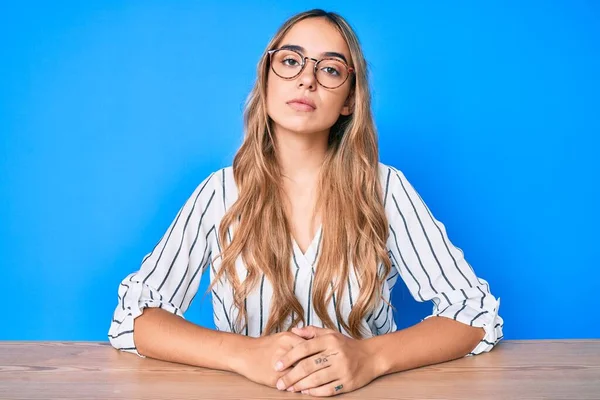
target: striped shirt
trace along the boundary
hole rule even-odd
[[[417,302],[432,301],[432,313],[424,319],[434,316],[447,317],[471,326],[485,328],[485,338],[467,355],[473,355],[490,351],[503,337],[503,319],[497,314],[501,299],[493,296],[487,281],[478,277],[459,249],[450,242],[444,224],[437,220],[401,171],[379,162],[379,176],[389,228],[387,250],[393,267],[383,284],[381,297],[389,303],[391,291],[400,276]],[[140,269],[123,278],[118,289],[118,301],[108,333],[109,342],[116,348],[139,355],[133,339],[134,320],[147,307],[158,307],[182,317],[195,297],[205,269],[209,268],[211,283],[220,265],[220,257],[211,262],[212,256],[221,253],[222,245],[218,239],[218,228],[223,216],[236,200],[238,193],[230,166],[212,173],[198,185],[152,251],[143,258]],[[293,253],[289,265],[294,277],[294,292],[304,309],[307,325],[324,326],[311,305],[312,285],[321,242],[322,227],[321,226],[304,254],[292,238]],[[267,323],[273,291],[270,281],[263,276],[245,301],[249,324],[239,334],[255,337],[260,336]],[[237,309],[234,305],[232,287],[222,278],[212,289],[212,297],[214,322],[217,330],[234,332]],[[390,306],[380,299],[375,310],[364,317],[362,323],[364,330],[373,336],[393,332],[397,329]],[[329,303],[327,311],[341,333],[350,336],[337,321],[335,310],[336,303],[340,303],[342,314],[346,321],[359,293],[359,288],[353,268],[350,268],[344,296]],[[247,272],[240,257],[236,263],[237,275],[244,278]],[[291,317],[288,317],[286,328],[291,325]]]

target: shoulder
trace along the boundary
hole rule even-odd
[[[394,181],[398,182],[398,180],[406,181],[406,178],[403,172],[399,169],[391,165],[385,164],[380,162],[378,163],[379,167],[378,171],[379,173],[379,179],[384,189],[395,182]]]
[[[412,199],[414,197],[419,197],[412,185],[406,177],[402,170],[399,169],[394,166],[381,163],[379,163],[379,174],[384,205],[385,209],[395,210],[399,207],[411,207]]]
[[[233,182],[233,171],[231,166],[213,170],[203,175],[200,182],[196,186],[192,194],[192,197],[203,196],[211,196],[211,193],[216,192],[229,191]]]
[[[229,186],[230,183],[233,183],[233,166],[227,166],[219,169],[212,170],[209,174],[204,175],[203,179],[198,186],[199,187],[204,185],[221,187],[222,186]]]

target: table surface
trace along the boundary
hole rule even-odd
[[[0,399],[7,399],[193,399],[297,399],[311,397],[297,393],[281,392],[276,389],[254,383],[237,374],[144,358],[115,350],[106,342],[0,342]],[[600,399],[600,340],[544,340],[540,341],[503,341],[489,353],[379,377],[368,385],[356,391],[335,396],[335,398],[390,399]]]

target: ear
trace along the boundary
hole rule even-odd
[[[340,114],[344,116],[348,116],[352,114],[354,110],[355,98],[355,94],[353,89],[349,94],[340,113]]]

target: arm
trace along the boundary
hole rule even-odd
[[[234,366],[227,364],[243,341],[249,339],[232,333],[215,331],[198,326],[184,320],[183,316],[197,292],[203,272],[209,263],[211,256],[211,244],[216,238],[221,191],[214,174],[204,180],[193,192],[152,252],[144,258],[140,270],[127,276],[120,284],[118,292],[118,302],[109,331],[109,341],[115,348],[138,355],[212,368],[230,370]]]
[[[441,317],[428,318],[413,326],[399,331],[366,339],[364,344],[373,361],[373,369],[376,377],[392,373],[453,360],[465,356],[483,339],[485,332],[482,328],[472,327],[450,319]]]
[[[433,312],[420,323],[407,329],[367,340],[369,348],[384,359],[384,372],[392,372],[450,360],[468,355],[474,355],[489,351],[502,339],[503,319],[497,314],[500,303],[491,293],[487,282],[477,277],[474,271],[465,259],[462,251],[450,242],[444,225],[434,217],[419,195],[400,171],[391,168],[388,175],[386,190],[386,211],[390,225],[390,236],[388,242],[391,260],[416,301],[433,301]]]
[[[147,308],[134,322],[134,342],[139,353],[149,357],[174,362],[234,372],[239,370],[240,355],[249,347],[252,338],[241,335],[223,331],[217,331],[196,325],[160,308]]]

